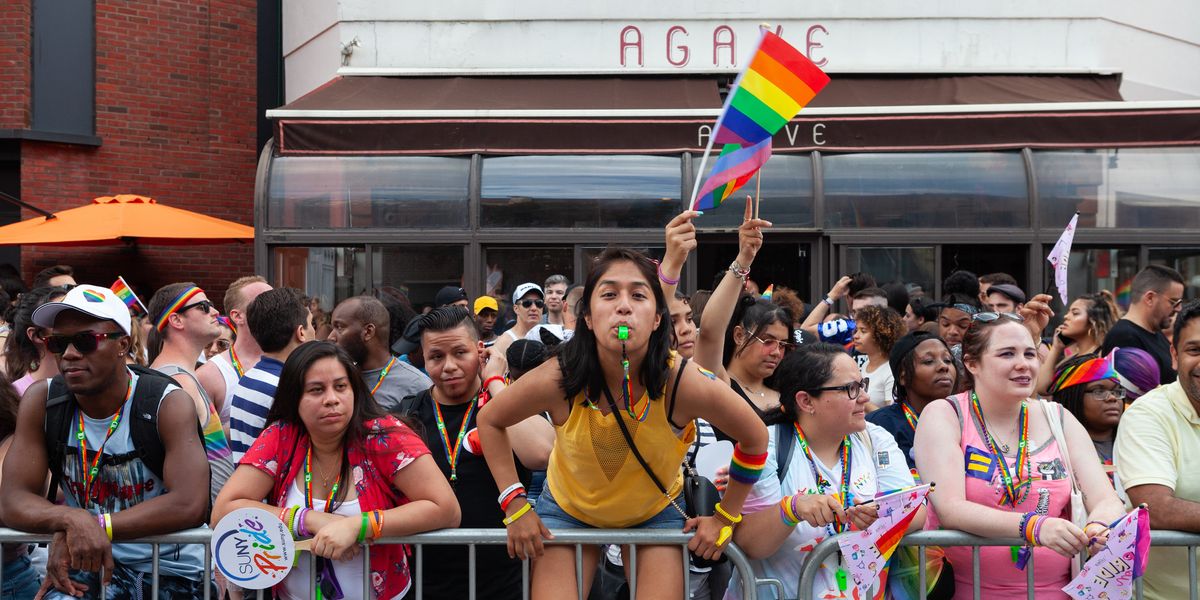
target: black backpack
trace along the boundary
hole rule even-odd
[[[121,464],[139,458],[160,480],[164,480],[163,473],[165,450],[158,431],[158,411],[163,394],[169,385],[177,385],[173,379],[154,370],[137,365],[128,366],[139,377],[133,394],[130,414],[126,417],[129,421],[131,442],[135,450],[131,452],[102,459],[105,464]],[[48,496],[53,502],[62,476],[62,467],[67,447],[66,441],[78,405],[74,396],[66,387],[62,375],[57,375],[49,381],[45,414],[44,437],[51,478]],[[195,429],[203,447],[203,432],[197,420]]]

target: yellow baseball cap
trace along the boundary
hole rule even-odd
[[[498,303],[496,299],[490,296],[481,296],[474,301],[474,313],[477,314],[481,313],[485,309],[490,309],[498,312]]]

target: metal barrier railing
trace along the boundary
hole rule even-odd
[[[980,547],[1024,545],[1025,541],[1017,538],[984,538],[959,531],[945,530],[910,533],[901,540],[900,546],[918,547],[918,586],[923,600],[926,596],[926,547],[931,546],[949,547],[956,546],[972,548],[972,575],[974,600],[980,600]],[[1197,549],[1200,545],[1200,534],[1168,530],[1152,530],[1151,535],[1151,545],[1162,547],[1186,547],[1188,556],[1190,600],[1199,600],[1200,588],[1197,583]],[[805,558],[798,583],[798,597],[802,600],[810,600],[812,596],[812,586],[823,562],[838,551],[838,536],[825,539],[814,547]],[[1031,556],[1025,569],[1027,590],[1027,599],[1035,599],[1034,574],[1034,564],[1035,556]],[[1135,598],[1142,599],[1142,583],[1140,579],[1135,582]],[[1152,563],[1148,568],[1154,568]]]
[[[683,558],[684,598],[688,594],[690,574],[687,545],[693,534],[658,530],[613,530],[565,529],[554,531],[554,540],[546,540],[547,545],[574,545],[579,600],[585,600],[588,590],[582,589],[583,573],[582,550],[584,545],[630,545],[630,600],[636,596],[637,545],[680,546]],[[370,598],[370,550],[372,545],[401,543],[413,546],[415,560],[411,565],[416,600],[422,600],[423,564],[423,545],[468,545],[469,600],[476,600],[476,545],[506,545],[507,533],[502,529],[452,529],[395,538],[381,538],[366,546],[360,558],[364,561],[363,598]],[[211,581],[213,569],[210,547],[212,532],[206,529],[193,529],[175,533],[119,542],[123,544],[152,544],[152,597],[158,598],[159,584],[159,544],[198,544],[204,546],[204,564],[205,582]],[[731,542],[724,550],[734,568],[741,574],[742,598],[754,598],[756,584],[749,558]],[[0,527],[0,543],[48,543],[53,536],[48,534],[33,534]],[[522,569],[522,598],[529,600],[530,562],[525,560]],[[310,590],[315,590],[316,557],[309,553]],[[210,586],[204,585],[204,600],[210,600]],[[0,572],[0,588],[4,582]],[[764,580],[763,584],[778,585]]]

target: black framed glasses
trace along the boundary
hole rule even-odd
[[[64,353],[68,346],[73,346],[82,354],[88,354],[95,351],[102,340],[107,339],[118,339],[125,336],[125,332],[111,332],[99,333],[87,331],[71,335],[43,335],[41,339],[49,352],[56,355]]]
[[[974,314],[972,317],[973,322],[986,323],[994,322],[1001,319],[1005,319],[1020,323],[1024,323],[1025,319],[1018,313],[985,311]]]
[[[208,300],[203,300],[185,306],[176,311],[180,314],[197,307],[205,314],[207,314],[215,308],[214,304]]]
[[[544,308],[545,304],[543,300],[539,299],[523,299],[517,303],[524,308],[528,309],[532,306],[535,306],[540,309]]]
[[[819,387],[814,390],[819,393],[829,391],[836,391],[845,392],[849,400],[855,400],[869,387],[869,378],[863,378],[862,380],[853,382],[839,386],[833,386]]]
[[[752,338],[763,345],[765,349],[771,352],[775,351],[777,348],[781,348],[786,352],[795,348],[796,344],[792,342],[788,341],[772,339],[763,339],[753,335]]]

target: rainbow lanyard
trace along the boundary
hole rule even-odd
[[[471,400],[467,411],[459,428],[457,439],[452,448],[443,416],[437,400],[431,397],[435,410],[436,422],[451,471],[450,480],[453,484],[457,479],[457,461],[462,445],[463,440],[467,434],[469,422],[478,404],[482,391]]]
[[[384,381],[384,380],[397,360],[398,359],[394,355],[389,362],[383,369],[377,382],[371,391],[372,396],[374,396]]]
[[[85,423],[83,414],[77,407],[78,429],[76,436],[78,443],[81,466],[86,467],[83,473],[84,483],[84,496],[80,506],[86,506],[91,497],[91,486],[99,472],[99,463],[103,454],[103,450],[113,434],[118,428],[126,405],[130,400],[133,389],[133,379],[131,375],[128,380],[125,397],[118,411],[109,424],[105,438],[93,457],[89,466]]]
[[[305,496],[305,504],[310,509],[314,509],[313,498],[313,488],[312,483],[313,475],[311,466],[312,464],[312,449],[311,443],[307,450],[304,466]],[[339,469],[338,476],[331,487],[326,501],[325,512],[329,513],[333,513],[333,500],[340,486],[341,478],[341,473]]]
[[[842,475],[840,489],[840,501],[844,510],[849,508],[852,504],[849,489],[851,474],[851,441],[849,436],[845,436],[841,443],[841,449]],[[794,425],[798,442],[808,461],[819,493],[824,494],[831,485],[818,471],[815,459],[810,449],[803,431],[799,424],[795,421]],[[849,527],[849,523],[841,523],[840,520],[835,520],[834,528],[836,533],[845,532]]]
[[[239,379],[244,375],[244,368],[241,362],[237,356],[233,346],[230,346],[231,362],[233,367],[238,375]]]
[[[630,417],[640,422],[644,422],[647,418],[650,410],[650,401],[647,393],[647,401],[639,412],[634,412],[634,405],[632,388],[632,384],[629,374],[629,361],[626,353],[624,340],[622,342],[622,365],[623,369],[622,392],[626,410]]]
[[[917,426],[919,417],[907,404],[902,402],[901,404],[904,415],[908,423],[915,433]]]
[[[1018,416],[1018,425],[1019,433],[1016,463],[1013,470],[1013,475],[1009,473],[1006,460],[1000,452],[984,420],[978,396],[973,390],[970,397],[973,414],[981,425],[984,433],[984,440],[988,447],[988,451],[995,456],[1000,468],[1000,474],[1005,487],[1004,494],[1001,498],[1002,503],[1007,501],[1015,508],[1022,502],[1028,494],[1031,482],[1028,468],[1024,469],[1025,479],[1022,478],[1022,466],[1028,462],[1028,411],[1026,402],[1022,401]]]

